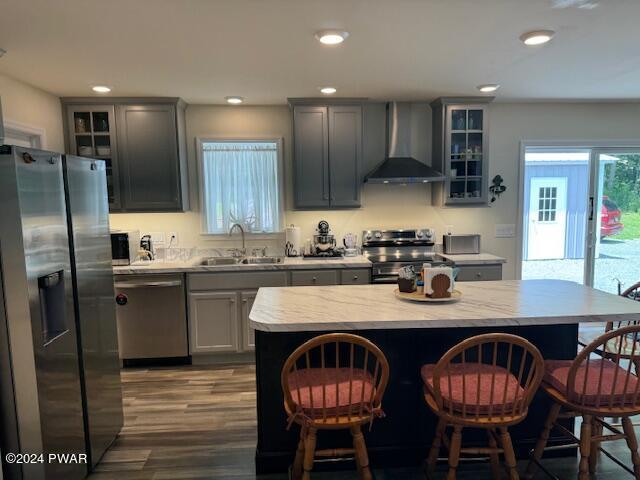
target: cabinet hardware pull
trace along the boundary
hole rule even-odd
[[[316,277],[312,277],[312,281],[314,281],[314,282],[318,279]]]
[[[247,303],[247,299],[243,299],[242,301],[243,303]]]
[[[354,280],[358,280],[358,276],[357,275],[353,277]]]
[[[232,299],[231,298],[230,303],[235,303],[235,301],[236,300]]]

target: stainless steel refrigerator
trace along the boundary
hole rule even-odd
[[[6,478],[71,480],[84,478],[91,464],[95,465],[119,432],[123,421],[108,218],[105,166],[101,161],[12,146],[0,146],[0,253],[4,315],[0,310],[0,358],[7,356],[11,368],[0,369],[0,385],[4,393],[0,398],[3,452],[87,454],[89,464],[40,463],[22,466],[22,473],[4,466]]]

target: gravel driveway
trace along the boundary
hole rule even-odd
[[[596,259],[595,272],[595,287],[599,289],[613,293],[618,293],[618,280],[622,283],[623,289],[640,280],[640,239],[626,240],[604,239],[600,246],[600,257]],[[562,260],[538,260],[524,261],[522,268],[522,279],[540,279],[551,278],[582,282],[583,278],[584,260],[578,259],[566,259]]]

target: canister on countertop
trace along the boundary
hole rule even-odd
[[[295,257],[299,256],[303,254],[302,247],[301,236],[301,232],[300,227],[296,226],[292,224],[292,225],[285,227],[285,255],[288,257]]]

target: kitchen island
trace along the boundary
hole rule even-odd
[[[366,434],[371,463],[378,466],[415,465],[424,460],[436,425],[435,417],[423,402],[420,366],[426,363],[436,363],[447,350],[466,338],[483,333],[502,332],[520,335],[537,346],[546,359],[572,359],[576,356],[578,323],[635,320],[640,319],[640,303],[570,282],[551,280],[529,280],[524,281],[470,282],[457,284],[456,288],[462,292],[461,301],[436,304],[415,303],[397,299],[394,294],[395,285],[371,285],[327,287],[260,288],[250,315],[251,326],[256,329],[256,353],[258,432],[256,467],[258,473],[285,471],[294,454],[298,435],[297,426],[287,431],[280,382],[280,371],[287,357],[303,342],[325,332],[343,331],[355,333],[369,339],[379,346],[388,358],[391,368],[390,381],[383,402],[386,418],[374,422],[372,431]],[[544,419],[548,405],[545,397],[539,394],[534,400],[527,419],[511,431],[519,455],[524,456],[534,443]],[[349,445],[350,437],[342,432],[323,432],[318,438],[319,447]],[[470,432],[464,441],[484,443],[484,432]]]

